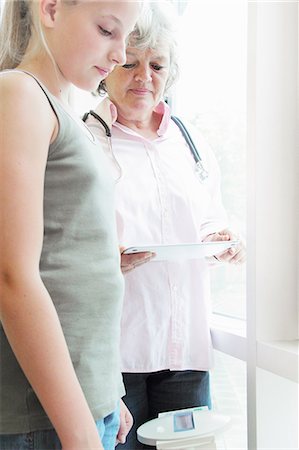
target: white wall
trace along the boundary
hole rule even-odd
[[[247,329],[248,351],[248,435],[249,449],[298,449],[298,443],[298,224],[299,187],[298,154],[298,3],[294,1],[262,2],[249,2],[248,87],[248,246]]]

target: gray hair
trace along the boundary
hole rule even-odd
[[[144,50],[150,48],[156,50],[162,45],[168,47],[170,60],[169,75],[166,83],[164,95],[165,95],[177,79],[179,74],[177,53],[176,30],[175,24],[177,20],[175,12],[169,1],[151,1],[146,3],[143,14],[138,20],[133,31],[129,36],[128,41],[128,46]],[[102,81],[98,89],[98,93],[102,94],[106,93],[105,81]]]

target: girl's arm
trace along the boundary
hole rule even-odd
[[[7,337],[19,363],[37,395],[59,436],[64,450],[84,448],[89,449],[102,449],[95,424],[74,370],[62,330],[54,305],[40,277],[39,264],[43,239],[43,199],[44,177],[49,144],[57,131],[57,121],[53,112],[44,95],[34,80],[17,74],[10,74],[0,77],[0,91],[1,95],[0,114],[1,133],[0,142],[0,202],[1,208],[0,221],[0,252],[1,320]]]

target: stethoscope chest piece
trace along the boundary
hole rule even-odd
[[[195,162],[195,172],[200,182],[203,183],[206,181],[209,175],[207,170],[205,169],[203,165],[202,160],[196,147],[188,131],[183,123],[179,118],[175,116],[171,116],[171,118],[179,128],[185,140],[188,145]]]
[[[207,170],[204,168],[201,160],[200,160],[196,162],[196,166],[195,170],[196,174],[199,179],[199,181],[203,183],[207,180],[209,175],[208,174]]]

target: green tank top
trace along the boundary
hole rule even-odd
[[[46,96],[59,122],[59,131],[56,140],[50,145],[45,173],[44,190],[44,239],[40,262],[40,271],[41,277],[52,299],[58,314],[75,370],[95,420],[105,417],[113,411],[124,392],[120,370],[119,351],[120,321],[123,292],[123,278],[120,268],[120,258],[117,239],[114,208],[114,182],[109,175],[109,167],[105,155],[98,142],[86,127],[86,133],[66,111],[59,102],[40,82],[36,80]],[[53,427],[21,369],[10,347],[2,327],[0,331],[1,360],[0,365],[0,403],[1,407],[0,434],[21,433],[37,430],[48,429]]]

